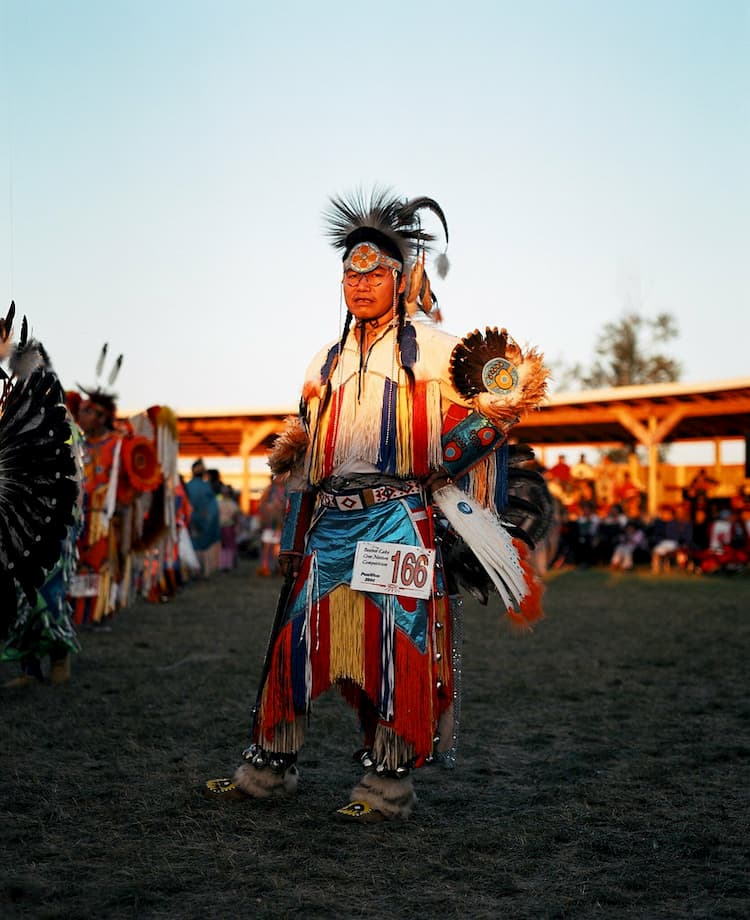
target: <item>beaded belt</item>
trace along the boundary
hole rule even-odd
[[[320,507],[333,508],[343,511],[361,510],[370,506],[405,497],[409,495],[422,493],[422,486],[418,481],[409,480],[400,485],[381,485],[370,488],[356,489],[349,489],[335,492],[321,491],[317,494]]]

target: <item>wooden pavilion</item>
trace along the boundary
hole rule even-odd
[[[648,458],[648,511],[654,514],[658,500],[658,449],[662,444],[710,440],[715,444],[715,468],[721,467],[721,442],[729,440],[748,440],[750,436],[750,377],[701,385],[677,383],[653,384],[553,395],[541,409],[526,417],[513,431],[517,438],[538,448],[544,464],[546,448],[579,445],[606,447],[625,445],[640,445],[646,449]],[[288,415],[296,414],[293,407],[271,409],[179,411],[180,455],[187,458],[201,456],[239,458],[242,463],[241,489],[244,507],[248,501],[250,477],[249,462],[252,456],[265,456]]]

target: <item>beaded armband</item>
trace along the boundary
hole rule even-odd
[[[500,446],[507,435],[485,416],[477,412],[471,412],[469,415],[442,436],[442,464],[444,468],[453,479],[459,478]]]

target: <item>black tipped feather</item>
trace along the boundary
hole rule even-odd
[[[104,343],[98,360],[96,366],[96,375],[97,379],[101,376],[106,358],[108,349],[108,343]]]
[[[108,384],[113,385],[118,375],[122,365],[124,355],[120,354],[117,359],[112,369],[108,378]]]
[[[506,330],[487,327],[483,335],[478,329],[467,335],[455,346],[450,359],[450,372],[455,387],[465,398],[470,399],[487,390],[483,378],[483,370],[486,364],[494,359],[506,357],[508,337]]]
[[[0,317],[0,342],[5,342],[10,336],[12,332],[12,327],[16,309],[14,301],[11,301],[10,306],[5,318]]]

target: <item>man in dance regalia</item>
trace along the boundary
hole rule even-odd
[[[78,540],[79,561],[77,574],[72,583],[70,592],[74,610],[74,622],[79,626],[98,625],[115,611],[120,577],[119,535],[116,514],[120,484],[123,435],[116,427],[116,396],[98,385],[67,396],[83,436],[84,466],[84,498],[85,526]],[[121,362],[119,358],[110,376],[110,383],[115,378]],[[97,368],[97,378],[101,371],[106,352],[106,345]]]
[[[116,394],[98,383],[94,386],[68,393],[68,403],[83,433],[84,505],[85,526],[78,539],[78,571],[71,584],[70,593],[74,609],[74,623],[79,626],[101,626],[121,607],[129,601],[134,527],[140,526],[132,512],[137,495],[155,490],[163,480],[155,445],[149,438],[135,435],[131,424],[118,425]],[[108,386],[114,384],[122,364],[121,354],[114,363],[108,378]],[[107,355],[106,343],[98,360],[96,371],[97,381],[102,373]]]
[[[544,486],[510,460],[506,435],[524,411],[536,407],[544,396],[547,372],[535,351],[523,352],[505,332],[492,329],[458,340],[416,316],[433,312],[434,299],[425,268],[425,251],[434,236],[422,228],[421,212],[436,214],[448,239],[445,215],[433,199],[401,200],[388,191],[375,191],[370,198],[332,199],[327,217],[329,237],[343,257],[342,289],[348,312],[339,340],[318,352],[305,376],[300,412],[277,442],[270,460],[273,473],[286,476],[289,495],[279,562],[287,572],[255,708],[252,741],[232,779],[208,781],[208,793],[222,799],[292,795],[298,780],[296,762],[314,699],[334,684],[359,714],[364,744],[356,756],[364,772],[339,815],[360,822],[408,817],[415,802],[411,771],[434,760],[453,759],[459,711],[460,631],[457,579],[486,601],[488,588],[496,588],[512,621],[526,627],[540,615],[540,589],[528,559],[527,546],[540,529],[540,509],[527,497]],[[526,499],[509,503],[508,474],[511,467],[529,487]],[[444,254],[438,260],[439,274],[448,267]]]

